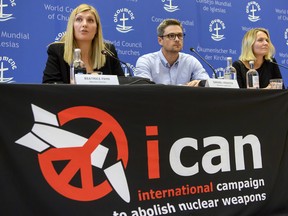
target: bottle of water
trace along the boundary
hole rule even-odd
[[[259,76],[258,72],[254,69],[254,61],[249,61],[250,69],[250,71],[249,69],[246,75],[247,89],[258,89],[259,87]]]
[[[127,77],[131,76],[130,75],[128,65],[123,65],[126,67],[123,67],[124,72],[124,76]]]
[[[232,66],[232,57],[227,57],[227,66],[224,71],[224,79],[236,80],[237,78],[237,73],[236,69]]]
[[[74,51],[73,58],[73,63],[71,64],[70,71],[70,84],[76,84],[75,79],[75,74],[86,74],[86,68],[84,63],[81,59],[81,50],[78,48],[77,47]]]

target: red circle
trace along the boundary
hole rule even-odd
[[[101,123],[100,127],[94,132],[82,147],[60,148],[52,148],[45,152],[38,155],[40,167],[45,178],[52,188],[64,196],[74,200],[85,201],[97,200],[105,196],[113,190],[107,180],[94,187],[93,180],[91,160],[90,155],[110,132],[115,137],[118,154],[117,155],[117,161],[122,160],[123,166],[126,168],[128,161],[128,143],[124,131],[117,121],[110,115],[104,111],[94,107],[82,106],[78,106],[76,107],[68,108],[58,113],[59,122],[61,126],[72,120],[83,118],[93,119]],[[80,169],[82,187],[76,187],[70,184],[69,183],[72,178]],[[58,161],[62,161],[64,160],[69,160],[69,162],[61,172],[57,173],[52,162]]]

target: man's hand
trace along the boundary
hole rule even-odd
[[[200,80],[194,80],[185,84],[188,86],[195,87],[196,87],[200,86],[199,85]]]

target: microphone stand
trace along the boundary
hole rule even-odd
[[[268,61],[278,66],[282,67],[286,69],[288,69],[288,67],[284,65],[280,64],[277,63],[272,60],[270,61]]]
[[[106,50],[102,50],[101,53],[102,54],[106,56],[108,56],[112,58],[125,65],[128,70],[130,76],[133,77],[134,75],[134,74],[131,70],[131,69],[126,62],[121,61],[120,59],[115,57],[107,51]]]
[[[215,70],[202,56],[197,52],[196,51],[194,48],[190,48],[190,51],[194,53],[201,59],[211,68],[216,79],[218,78],[217,74]]]

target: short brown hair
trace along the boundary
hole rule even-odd
[[[164,32],[166,28],[167,27],[171,25],[176,25],[181,27],[181,28],[183,32],[183,27],[181,23],[182,22],[177,21],[179,20],[173,19],[166,19],[162,21],[157,28],[157,35],[159,36],[163,36]]]

